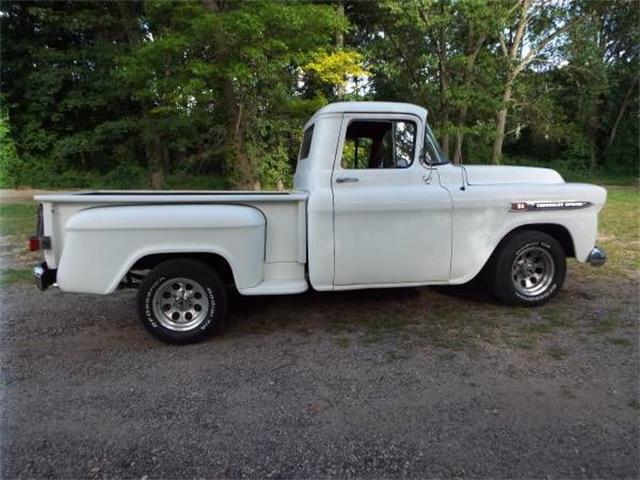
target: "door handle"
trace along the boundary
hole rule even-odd
[[[352,177],[336,177],[336,183],[340,184],[347,183],[356,183],[360,180],[358,178]]]

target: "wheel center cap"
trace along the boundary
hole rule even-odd
[[[190,309],[192,305],[191,297],[188,292],[180,290],[176,293],[175,298],[175,305],[179,310],[184,311]]]
[[[529,262],[527,262],[521,266],[520,271],[521,275],[524,275],[529,276],[533,274],[535,270],[534,269],[533,264]]]

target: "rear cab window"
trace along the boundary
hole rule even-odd
[[[304,160],[304,159],[308,158],[310,151],[313,135],[314,128],[314,124],[310,125],[304,132],[299,155],[298,161]]]

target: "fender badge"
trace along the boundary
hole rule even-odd
[[[549,210],[566,210],[587,208],[593,204],[591,202],[583,201],[550,201],[548,202],[514,202],[510,204],[510,211],[515,212]]]

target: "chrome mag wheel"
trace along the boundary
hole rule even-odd
[[[546,291],[553,281],[555,273],[555,263],[550,253],[546,250],[537,246],[531,246],[517,254],[512,264],[511,274],[513,284],[516,290],[522,294],[528,296],[536,296]]]
[[[197,282],[188,278],[179,277],[169,279],[162,283],[155,292],[152,302],[154,316],[162,326],[170,330],[183,332],[195,329],[204,321],[209,309],[209,298],[204,288]]]

